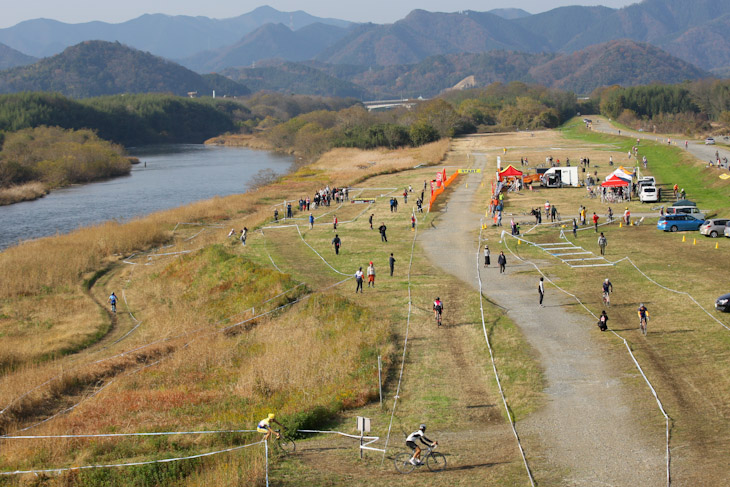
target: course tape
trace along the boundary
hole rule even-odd
[[[138,462],[111,464],[89,465],[82,466],[51,469],[25,470],[21,470],[9,472],[0,472],[3,476],[27,474],[58,473],[69,471],[89,469],[108,468],[116,468],[145,465],[174,462],[179,461],[206,457],[239,450],[253,446],[259,445],[266,442],[262,440],[258,442],[250,444],[233,447],[217,451],[194,455],[183,457],[179,457],[166,459]],[[267,469],[267,477],[268,475],[268,467]]]
[[[389,423],[381,464],[385,462],[385,457],[388,446],[398,400],[399,398],[406,359],[412,310],[411,274],[416,241],[418,236],[418,229],[419,225],[417,225],[414,233],[407,275],[408,285],[408,306],[406,326],[401,364],[396,391],[394,398],[393,406]]]
[[[283,271],[277,266],[268,250],[267,243],[267,239],[263,229],[258,229],[261,234],[263,238],[264,246],[264,250],[269,259],[273,266],[278,272],[283,274]]]
[[[671,419],[666,412],[661,401],[658,396],[655,389],[647,377],[632,351],[626,339],[612,329],[608,330],[621,340],[622,340],[638,371],[639,371],[655,399],[659,409],[665,420],[666,446],[665,457],[666,455],[666,486],[671,486],[671,478],[670,467],[671,463],[670,448],[670,441]],[[585,309],[596,321],[599,317],[594,313],[575,295],[560,287],[553,281],[534,263],[528,260],[522,258],[515,254],[509,246],[505,237],[510,235],[503,231],[502,238],[504,245],[513,256],[521,261],[531,265],[551,284],[559,290],[569,296],[575,299],[577,303]]]
[[[98,434],[55,435],[30,435],[0,436],[0,439],[6,440],[9,439],[47,439],[70,438],[102,438],[125,437],[163,436],[190,435],[213,434],[244,433],[250,433],[257,432],[257,430],[203,430],[201,431],[189,431],[167,432],[150,432],[128,433]]]
[[[483,231],[480,229],[479,241],[477,245],[476,258],[476,272],[479,285],[480,308],[481,318],[484,336],[489,352],[494,375],[497,383],[499,392],[514,436],[524,465],[532,487],[535,487],[533,475],[530,468],[518,433],[515,426],[515,422],[507,402],[496,365],[494,354],[488,334],[484,315],[483,296],[483,286],[479,267],[482,236]]]
[[[336,273],[345,276],[349,276],[350,274],[343,273],[336,269],[325,260],[320,253],[315,250],[304,238],[299,227],[299,225],[296,225],[297,230],[302,241],[318,256],[319,256],[322,261],[331,269]]]

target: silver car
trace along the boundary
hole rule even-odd
[[[719,236],[726,235],[727,224],[730,220],[728,219],[710,219],[705,221],[703,225],[700,228],[700,234],[707,236],[714,238]]]

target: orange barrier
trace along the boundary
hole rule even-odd
[[[444,192],[446,187],[447,187],[455,180],[459,173],[457,171],[444,181],[441,187],[437,189],[432,192],[429,204],[429,211],[436,200],[438,196]]]

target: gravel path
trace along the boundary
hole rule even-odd
[[[525,440],[526,452],[536,474],[536,480],[542,484],[586,486],[627,485],[665,485],[663,431],[638,420],[629,401],[629,392],[622,382],[621,374],[611,369],[606,353],[619,353],[605,350],[593,336],[598,332],[590,316],[567,311],[566,304],[572,304],[553,287],[546,286],[546,308],[538,305],[537,278],[514,275],[517,269],[528,269],[507,253],[507,273],[501,276],[495,263],[501,247],[497,242],[490,242],[493,266],[487,269],[480,266],[486,296],[506,310],[511,318],[517,323],[538,355],[545,372],[547,404],[544,408],[517,424],[517,428]],[[450,192],[444,213],[422,239],[422,244],[431,260],[448,272],[477,288],[475,263],[480,215],[472,213],[471,206],[482,178],[482,174],[472,174],[461,180]],[[651,418],[658,414],[649,391],[639,410]],[[469,142],[463,139],[454,145],[455,151],[466,150]],[[477,155],[475,166],[484,169],[487,158]]]

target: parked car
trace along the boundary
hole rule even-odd
[[[725,235],[725,231],[730,220],[726,219],[711,219],[705,221],[703,225],[700,228],[700,233],[703,235],[708,236],[713,238]]]
[[[640,188],[639,198],[642,203],[651,202],[658,202],[660,199],[660,190],[653,186],[644,186]]]
[[[697,219],[690,215],[686,214],[672,214],[670,215],[666,215],[660,218],[657,224],[657,228],[664,231],[676,232],[679,231],[697,231],[704,222],[704,220]]]
[[[715,143],[715,141],[713,137],[709,137],[705,139],[705,145],[714,145]]]
[[[726,312],[730,312],[730,293],[720,296],[716,301],[715,306],[716,310]]]
[[[730,238],[730,225],[726,225],[726,227],[724,231],[724,236]]]
[[[667,214],[685,214],[690,215],[697,219],[704,221],[705,219],[705,214],[703,213],[697,208],[693,206],[671,206],[666,210]]]

